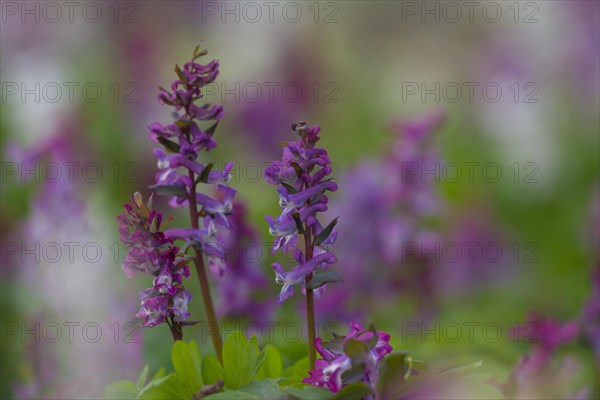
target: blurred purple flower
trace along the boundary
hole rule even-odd
[[[442,204],[428,176],[423,176],[422,171],[431,170],[439,160],[438,151],[432,144],[433,133],[445,119],[444,115],[437,111],[422,117],[393,123],[397,136],[387,157],[381,160],[363,162],[352,168],[341,177],[339,185],[343,195],[331,207],[343,221],[353,221],[360,215],[360,223],[339,226],[343,232],[342,239],[338,243],[339,259],[345,270],[345,284],[330,289],[320,302],[325,315],[347,321],[375,309],[377,301],[386,301],[397,296],[398,290],[424,300],[422,309],[428,309],[432,299],[432,285],[427,258],[419,253],[428,243],[437,241],[437,234],[422,222],[441,214]],[[407,254],[406,243],[417,243],[416,254]],[[378,266],[378,274],[372,274],[369,266]],[[357,293],[370,293],[366,298],[358,297]],[[361,312],[354,309],[353,304],[360,303]]]
[[[254,322],[259,323],[267,320],[272,308],[271,302],[260,301],[255,298],[256,294],[267,286],[267,279],[261,265],[259,258],[254,259],[249,255],[251,246],[260,246],[259,236],[252,225],[248,224],[246,206],[240,202],[234,202],[231,221],[232,229],[225,234],[224,241],[226,252],[225,260],[228,266],[227,279],[223,279],[217,287],[219,295],[216,307],[219,314],[223,316],[248,318]]]
[[[558,348],[574,340],[579,332],[578,324],[574,321],[562,324],[535,312],[529,312],[528,323],[523,325],[516,325],[511,328],[515,340],[527,340],[535,343],[530,352],[521,359],[513,370],[505,383],[500,383],[492,379],[489,383],[501,390],[505,398],[580,398],[586,392],[583,390],[574,395],[569,384],[577,367],[575,361],[569,358],[560,360],[556,352]]]

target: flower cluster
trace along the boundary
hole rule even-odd
[[[161,231],[162,219],[162,214],[152,209],[152,196],[145,205],[140,194],[136,192],[132,197],[132,203],[124,205],[125,213],[117,216],[119,226],[120,238],[128,248],[122,267],[127,277],[132,277],[135,273],[140,272],[154,277],[153,286],[141,292],[141,308],[135,317],[144,318],[144,326],[152,327],[164,322],[173,323],[179,323],[191,315],[187,311],[187,304],[191,299],[191,294],[183,287],[183,279],[191,275],[185,259],[171,240]]]
[[[327,191],[337,191],[337,184],[331,180],[332,167],[326,150],[314,147],[319,138],[320,126],[308,127],[304,121],[291,127],[298,134],[299,140],[284,143],[282,160],[273,162],[265,171],[264,177],[269,184],[278,185],[279,203],[282,209],[281,213],[276,219],[267,214],[266,219],[269,225],[269,232],[276,237],[272,250],[274,254],[278,250],[286,252],[291,250],[298,265],[287,273],[279,263],[272,263],[277,283],[283,285],[277,300],[280,304],[293,294],[293,286],[299,284],[306,288],[308,284],[310,289],[321,289],[325,283],[341,280],[337,274],[327,274],[327,278],[315,280],[312,275],[318,267],[324,270],[338,259],[329,250],[331,245],[335,242],[337,234],[333,229],[338,219],[335,219],[324,229],[316,217],[317,213],[326,211],[328,202]],[[299,234],[305,235],[304,253],[299,246]],[[311,278],[316,281],[310,285]],[[316,290],[317,296],[320,290]]]
[[[164,147],[154,149],[159,170],[153,189],[159,193],[171,196],[169,204],[173,207],[190,206],[192,218],[192,228],[172,230],[166,233],[169,238],[186,240],[186,247],[192,245],[201,250],[210,269],[221,277],[225,269],[222,237],[217,233],[216,224],[229,229],[230,223],[227,216],[232,213],[235,190],[227,185],[234,163],[226,163],[222,171],[213,170],[213,163],[205,164],[195,161],[202,150],[209,151],[215,148],[217,144],[213,137],[216,128],[223,115],[223,108],[219,105],[204,104],[200,106],[195,103],[203,97],[202,90],[205,85],[214,82],[219,72],[219,63],[215,60],[203,66],[195,61],[207,52],[196,47],[191,61],[185,63],[183,69],[176,66],[175,71],[179,78],[172,83],[169,90],[160,87],[159,100],[164,104],[174,107],[172,123],[165,125],[155,122],[149,126],[150,139]],[[217,198],[196,191],[196,186],[201,183],[216,185]],[[203,128],[198,124],[210,122],[209,127]],[[203,220],[203,228],[199,228],[199,219]]]
[[[366,330],[358,323],[352,321],[350,332],[344,337],[336,335],[332,341],[325,342],[320,338],[315,339],[315,345],[322,358],[316,361],[314,370],[309,371],[309,377],[305,378],[303,382],[327,388],[336,394],[344,385],[355,382],[366,382],[375,393],[379,375],[379,366],[384,357],[393,350],[389,343],[390,335],[384,332],[378,331],[371,325],[370,329]]]

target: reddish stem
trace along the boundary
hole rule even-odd
[[[200,249],[195,248],[195,264],[198,275],[204,307],[214,348],[219,361],[222,362],[222,341],[217,317],[214,308],[210,291],[210,287],[202,253]],[[193,172],[189,170],[189,176],[192,183],[191,192],[188,199],[192,228],[199,229],[199,215],[195,198],[196,188],[195,176]]]

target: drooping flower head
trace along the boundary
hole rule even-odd
[[[390,335],[381,331],[376,331],[372,324],[367,331],[358,323],[352,321],[350,332],[345,336],[334,336],[333,340],[325,342],[320,338],[315,339],[315,345],[322,358],[316,361],[314,370],[309,371],[309,377],[305,378],[303,382],[326,388],[335,393],[339,392],[343,386],[355,382],[366,382],[374,392],[379,378],[379,367],[383,358],[393,350],[389,343]]]
[[[338,274],[331,271],[326,275],[322,274],[317,278],[312,275],[319,268],[324,270],[338,259],[330,252],[338,233],[332,230],[338,219],[333,220],[324,229],[317,217],[318,213],[326,211],[328,200],[326,193],[336,191],[338,187],[330,175],[332,171],[331,163],[326,150],[314,146],[320,139],[318,126],[310,127],[304,122],[292,124],[292,129],[299,136],[297,140],[284,143],[282,160],[273,161],[265,171],[264,177],[267,182],[278,186],[279,203],[282,212],[275,218],[267,214],[266,220],[269,225],[269,233],[275,237],[272,249],[273,253],[279,250],[283,252],[291,251],[298,265],[288,272],[278,263],[272,263],[277,283],[283,285],[277,300],[279,304],[291,296],[295,285],[300,285],[305,289],[309,279],[309,289],[321,289],[315,292],[317,296],[324,284],[341,280]],[[304,236],[304,251],[299,245],[299,234]]]
[[[190,273],[185,257],[179,253],[179,248],[173,245],[173,240],[167,237],[161,228],[163,218],[161,213],[152,209],[152,196],[145,204],[140,193],[135,193],[132,197],[132,203],[124,205],[125,213],[118,216],[120,238],[128,248],[122,267],[127,276],[131,277],[138,273],[142,273],[153,277],[153,286],[139,293],[141,297],[141,307],[136,317],[144,319],[144,326],[152,327],[167,321],[181,322],[191,315],[187,311],[187,304],[191,299],[191,294],[183,287],[183,279],[189,277]]]

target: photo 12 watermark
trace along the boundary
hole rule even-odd
[[[10,182],[27,183],[27,182],[56,184],[57,183],[66,183],[73,184],[77,183],[94,184],[104,181],[115,183],[139,183],[140,165],[134,162],[114,162],[109,164],[93,161],[75,161],[19,162],[8,161],[0,163],[0,182],[4,184]]]
[[[277,81],[267,81],[263,82],[229,82],[209,83],[203,89],[203,97],[205,102],[212,103],[217,102],[223,104],[230,102],[237,103],[256,103],[260,102],[267,103],[283,102],[288,103],[308,102],[317,103],[339,103],[340,99],[339,95],[340,87],[338,83],[332,81],[318,82],[320,81],[302,83],[290,81],[281,82]]]
[[[538,176],[540,169],[539,164],[532,161],[520,162],[516,161],[511,164],[506,164],[495,162],[464,161],[458,162],[446,161],[448,162],[405,162],[401,164],[400,173],[401,179],[403,183],[413,182],[428,183],[449,183],[453,184],[462,182],[471,184],[478,183],[493,184],[503,182],[518,184],[537,184],[541,181]]]
[[[22,23],[46,23],[50,24],[63,23],[76,23],[81,22],[95,24],[105,21],[117,24],[132,24],[140,22],[140,2],[130,1],[0,1],[1,23],[17,22]]]
[[[340,22],[340,6],[338,2],[330,1],[202,1],[201,6],[201,23],[208,23],[214,22],[221,23],[244,23],[248,24],[265,23],[289,23],[294,24],[304,22],[308,22],[316,24],[334,24]]]
[[[538,84],[532,81],[524,82],[512,82],[509,84],[491,81],[485,82],[470,81],[458,82],[453,81],[445,82],[403,81],[401,85],[401,98],[403,103],[413,102],[428,103],[474,103],[478,102],[493,103],[497,103],[504,99],[516,103],[522,103],[526,104],[539,103],[538,93],[540,89]]]
[[[60,82],[56,81],[44,82],[37,81],[31,82],[19,81],[2,81],[1,86],[0,97],[3,103],[67,103],[71,104],[76,103],[98,103],[102,101],[106,101],[117,104],[130,104],[139,102],[139,85],[135,82],[120,82],[116,81],[104,83],[90,81],[86,82],[70,81],[66,81]]]
[[[424,23],[443,23],[447,24],[466,23],[481,23],[494,24],[505,21],[517,24],[535,24],[539,23],[540,2],[530,1],[402,1],[401,23],[415,22]]]

